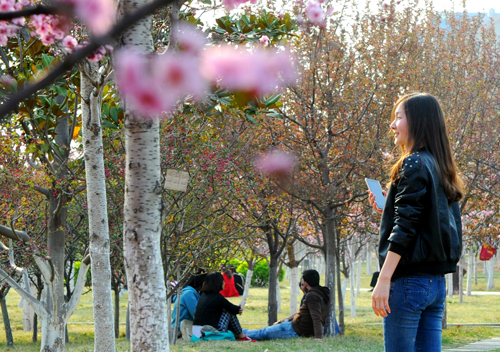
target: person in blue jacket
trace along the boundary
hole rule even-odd
[[[172,328],[177,327],[179,333],[180,329],[180,326],[183,320],[188,320],[193,321],[194,317],[194,313],[199,301],[200,297],[200,291],[204,281],[206,277],[206,273],[193,275],[186,284],[184,288],[180,292],[180,308],[179,323],[176,322],[178,304],[177,299],[177,295],[172,297],[172,302],[174,303],[174,307],[172,315]]]

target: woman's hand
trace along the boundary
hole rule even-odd
[[[243,309],[240,305],[239,313],[237,314],[242,315],[243,311]]]
[[[384,279],[379,277],[376,285],[372,293],[372,308],[374,312],[377,316],[383,317],[387,317],[388,313],[392,313],[388,304],[391,283],[391,279]]]
[[[369,202],[370,206],[372,206],[374,210],[381,214],[383,211],[383,210],[378,208],[375,199],[375,195],[370,191],[368,191],[369,195]],[[386,196],[386,192],[384,191],[383,190],[383,195]]]

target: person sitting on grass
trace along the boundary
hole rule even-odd
[[[193,335],[199,338],[201,335],[200,331],[204,326],[209,325],[221,332],[231,331],[234,335],[237,341],[248,342],[256,342],[244,334],[236,314],[242,314],[243,310],[240,306],[234,305],[221,295],[220,292],[224,287],[224,279],[221,273],[218,272],[207,275],[201,291],[201,296],[196,308],[193,323]]]
[[[323,328],[326,317],[328,313],[328,305],[330,298],[330,292],[328,288],[319,285],[319,273],[315,270],[305,270],[301,280],[304,284],[303,291],[307,294],[297,313],[277,322],[273,325],[254,330],[246,329],[242,331],[250,338],[256,340],[285,339],[299,337],[314,337],[320,340],[323,336]]]
[[[180,292],[180,302],[177,301],[177,295],[172,297],[172,302],[174,303],[174,307],[172,315],[172,322],[171,324],[172,328],[177,327],[178,337],[182,337],[180,333],[184,321],[193,321],[194,313],[200,297],[200,291],[207,274],[200,271],[199,272],[191,276],[189,280]],[[180,305],[179,322],[178,324],[176,320],[177,316],[177,310]]]

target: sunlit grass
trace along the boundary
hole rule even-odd
[[[233,342],[205,342],[194,344],[180,340],[176,346],[171,346],[171,351],[266,351],[312,351],[316,352],[331,351],[375,352],[383,350],[383,341],[381,319],[375,316],[371,309],[371,293],[363,289],[356,298],[356,317],[351,317],[350,302],[350,291],[347,290],[345,300],[345,316],[346,332],[345,336],[325,339],[321,341],[310,339],[300,339],[260,342],[256,345]],[[500,323],[499,295],[483,295],[463,296],[464,302],[459,305],[459,296],[447,297],[448,319],[449,324]],[[94,351],[93,336],[92,295],[89,293],[84,295],[77,310],[70,320],[69,329],[70,342],[67,346],[68,351],[75,352]],[[6,298],[13,331],[15,347],[6,348],[3,321],[0,321],[0,351],[39,352],[40,342],[35,344],[31,342],[32,332],[22,332],[22,309],[17,307],[21,297],[13,289]],[[451,325],[443,334],[443,348],[452,348],[480,340],[500,336],[500,328],[460,326]],[[267,325],[267,288],[251,288],[247,304],[239,320],[244,328],[258,328]],[[289,315],[289,285],[286,278],[281,284],[281,309],[278,318],[283,318]],[[120,324],[120,337],[117,341],[117,351],[129,351],[129,343],[125,338],[125,324]],[[481,270],[478,274],[478,285],[473,285],[473,291],[485,291],[486,281]],[[125,322],[127,294],[126,291],[120,302],[120,321]],[[362,274],[361,287],[369,288],[370,277]],[[500,273],[495,273],[495,291],[500,291]],[[233,303],[238,304],[241,298],[230,298]]]

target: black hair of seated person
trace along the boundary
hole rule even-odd
[[[208,274],[206,277],[201,290],[202,293],[216,293],[220,292],[223,288],[224,279],[221,273],[219,272],[215,272],[217,273]]]
[[[315,287],[319,286],[320,277],[318,272],[316,270],[312,269],[308,270],[305,270],[302,274],[302,279],[311,287]]]

